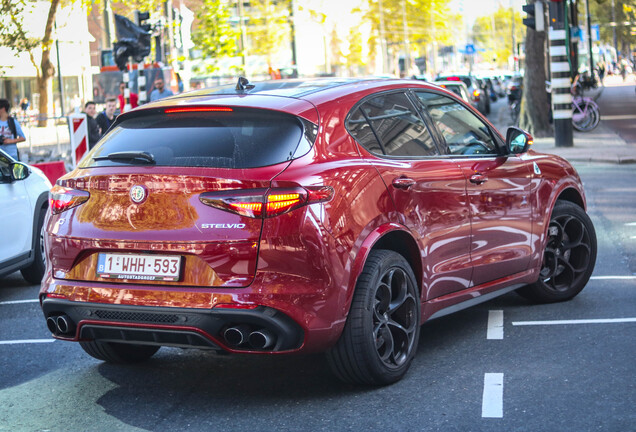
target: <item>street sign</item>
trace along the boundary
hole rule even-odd
[[[475,54],[476,50],[475,45],[473,44],[466,44],[465,49],[465,53],[469,55],[471,55]]]
[[[591,26],[591,32],[592,40],[595,41],[600,41],[600,26],[597,24]]]
[[[73,167],[76,167],[78,162],[79,162],[88,149],[87,133],[88,131],[86,114],[82,113],[74,113],[69,116],[71,130],[70,137],[72,152],[71,151]]]

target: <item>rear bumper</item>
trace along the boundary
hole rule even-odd
[[[72,324],[65,334],[56,329],[52,335],[59,339],[72,341],[95,340],[111,342],[207,349],[230,352],[292,352],[300,349],[304,341],[304,332],[300,326],[288,316],[281,312],[265,306],[259,306],[252,309],[200,309],[139,306],[78,302],[55,298],[44,298],[41,305],[46,319],[67,316]],[[260,332],[271,336],[273,341],[265,347],[251,345],[248,336],[254,332]],[[227,339],[224,334],[228,328],[238,328],[245,333],[246,339],[236,344],[236,339]]]

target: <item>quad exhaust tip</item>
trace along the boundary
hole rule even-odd
[[[66,335],[70,334],[74,332],[76,327],[74,322],[66,315],[61,315],[57,316],[49,316],[46,320],[47,327],[51,333],[58,335]]]
[[[274,345],[276,338],[274,334],[269,330],[264,328],[252,331],[249,325],[245,324],[241,324],[227,328],[223,333],[223,338],[228,345],[235,347],[239,347],[246,344],[255,349],[266,349]]]

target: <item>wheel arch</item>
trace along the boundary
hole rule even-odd
[[[35,251],[37,243],[37,238],[39,237],[39,233],[37,229],[40,216],[43,212],[47,212],[48,208],[48,191],[41,193],[38,197],[35,204],[34,209],[34,214],[32,235],[31,254],[32,259],[35,255]]]
[[[568,201],[573,203],[585,210],[586,206],[585,200],[582,195],[578,190],[573,187],[567,187],[558,194],[554,203],[552,207],[556,204],[557,201]]]
[[[422,277],[422,262],[417,242],[410,232],[404,226],[394,223],[387,223],[379,227],[366,236],[355,256],[350,277],[349,284],[350,289],[347,295],[345,306],[345,314],[348,314],[355,287],[369,255],[372,250],[385,249],[394,251],[404,257],[411,267],[416,278],[418,292],[421,297]]]

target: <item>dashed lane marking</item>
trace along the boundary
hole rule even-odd
[[[589,279],[594,280],[636,280],[636,276],[593,276]]]
[[[537,321],[524,321],[512,322],[512,326],[527,326],[550,325],[561,325],[584,324],[598,324],[619,323],[623,323],[636,322],[636,318],[617,318],[615,319],[592,319],[570,320],[559,320]]]
[[[488,316],[487,339],[492,339],[499,340],[503,339],[504,333],[504,314],[503,310],[490,310]]]
[[[10,305],[14,304],[33,303],[39,303],[39,300],[37,299],[27,299],[25,300],[20,300],[8,301],[0,302],[0,305]]]
[[[482,418],[503,418],[503,381],[504,373],[486,373],[484,379],[484,386],[482,404]]]
[[[24,344],[28,344],[49,343],[54,342],[57,340],[55,339],[31,339],[27,340],[16,340],[4,341],[0,341],[0,345],[9,345]]]

